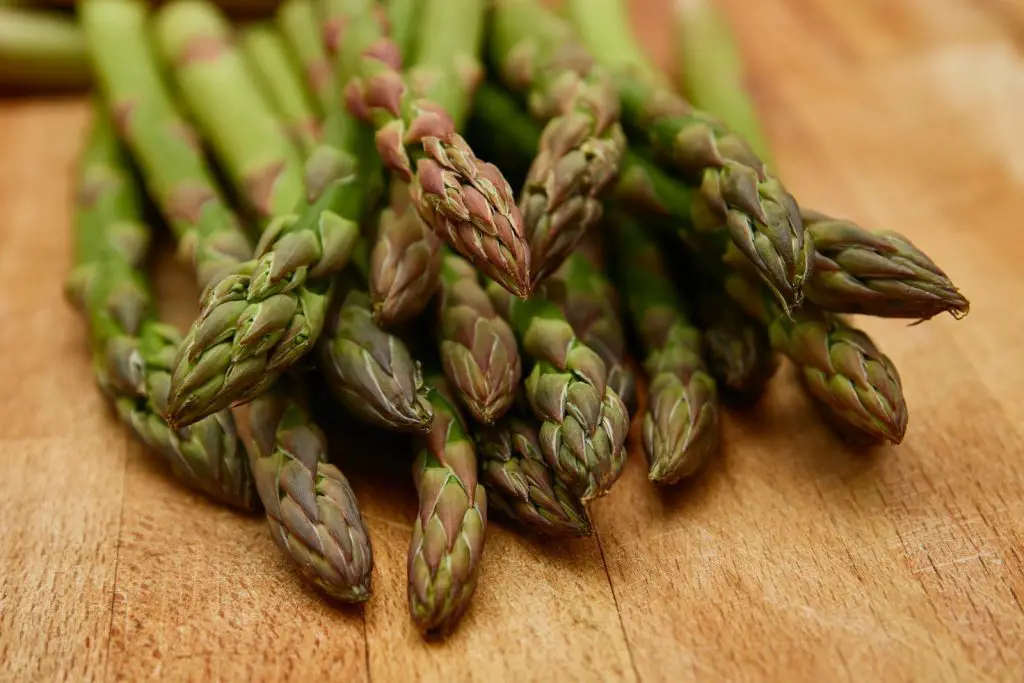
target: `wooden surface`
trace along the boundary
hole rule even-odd
[[[475,602],[458,633],[444,645],[423,644],[406,618],[405,557],[414,505],[403,462],[375,444],[347,444],[340,458],[351,475],[372,531],[376,558],[373,599],[363,610],[333,611],[306,590],[271,541],[262,522],[219,509],[171,482],[106,412],[89,375],[82,325],[61,298],[61,282],[69,268],[68,174],[88,115],[82,102],[13,102],[0,105],[0,460],[0,677],[3,681],[170,680],[221,681],[595,680],[1024,681],[1024,355],[1023,195],[1024,5],[1006,0],[727,0],[751,64],[753,85],[777,154],[780,173],[803,202],[871,225],[903,230],[945,267],[973,301],[970,317],[911,327],[899,322],[863,322],[900,366],[912,414],[905,444],[868,454],[848,450],[823,428],[785,370],[760,409],[727,421],[725,455],[696,483],[660,494],[647,486],[639,453],[611,495],[595,504],[596,537],[573,542],[539,543],[492,524]],[[666,58],[668,0],[635,1],[635,18],[652,50]],[[173,268],[160,279],[177,321],[187,322],[195,292]]]

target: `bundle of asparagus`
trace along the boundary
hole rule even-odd
[[[767,144],[743,90],[732,38],[710,0],[680,1],[677,14],[684,97],[646,58],[627,28],[625,0],[568,0],[565,17],[535,0],[288,0],[258,23],[237,24],[207,0],[171,0],[154,9],[141,0],[81,0],[78,25],[64,16],[23,56],[31,65],[69,64],[96,86],[95,122],[77,174],[76,260],[66,291],[87,322],[95,379],[123,422],[189,487],[243,511],[265,510],[272,537],[308,581],[332,599],[358,603],[370,599],[373,552],[353,488],[330,457],[328,439],[312,417],[307,385],[321,381],[338,404],[316,406],[325,417],[342,411],[366,427],[413,434],[411,476],[420,501],[408,555],[408,597],[411,619],[425,635],[447,635],[469,608],[482,563],[489,508],[525,531],[562,536],[591,535],[590,503],[611,491],[625,466],[630,413],[635,407],[651,483],[668,487],[701,471],[718,450],[726,403],[738,408],[757,400],[785,355],[797,368],[804,387],[840,434],[900,444],[909,416],[897,370],[871,339],[842,316],[857,314],[925,320],[940,313],[967,314],[968,302],[942,271],[904,236],[874,232],[801,206],[769,169]],[[186,334],[159,322],[142,266],[151,234],[139,207],[147,193],[194,268],[202,293],[198,317]]]

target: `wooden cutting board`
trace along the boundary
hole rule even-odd
[[[726,0],[750,63],[755,91],[787,185],[808,205],[909,235],[954,277],[974,303],[970,317],[910,327],[901,322],[862,322],[900,367],[912,413],[904,445],[865,453],[848,449],[823,428],[786,367],[759,408],[727,420],[725,453],[697,482],[668,492],[650,489],[638,451],[613,493],[594,506],[597,534],[588,540],[543,542],[491,525],[476,601],[458,632],[446,644],[423,644],[406,617],[405,556],[415,507],[404,458],[376,443],[336,443],[371,527],[376,558],[373,599],[363,610],[331,610],[301,584],[264,529],[264,522],[219,509],[172,482],[111,418],[91,381],[82,325],[62,299],[61,284],[69,268],[69,173],[89,115],[83,101],[11,101],[0,104],[0,461],[0,677],[14,681],[150,680],[239,681],[726,680],[1024,680],[1024,267],[1024,194],[1024,138],[1019,113],[1024,106],[1024,6],[1011,0]],[[652,52],[667,62],[669,0],[634,0],[634,18]],[[165,266],[159,282],[170,316],[186,323],[196,295],[184,274]]]

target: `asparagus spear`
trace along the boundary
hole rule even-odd
[[[805,294],[815,304],[831,311],[923,320],[947,311],[958,319],[968,313],[969,303],[941,269],[905,237],[895,232],[871,232],[851,222],[831,218],[805,207],[801,212],[803,223],[815,246],[814,275],[806,281]],[[768,144],[758,122],[754,105],[745,86],[745,74],[737,42],[726,19],[711,0],[676,0],[676,18],[680,63],[681,86],[694,103],[726,121],[736,130],[755,143],[762,158],[767,159]]]
[[[372,301],[374,322],[381,327],[389,327],[413,318],[423,310],[439,288],[442,257],[442,243],[425,224],[409,200],[408,186],[397,177],[392,180],[392,204],[381,212],[375,242],[370,257],[369,288]]]
[[[674,43],[679,89],[695,105],[724,120],[727,125],[745,138],[755,152],[767,163],[771,163],[770,146],[758,120],[756,109],[747,93],[745,72],[742,56],[728,20],[717,4],[717,0],[674,0],[673,13]]]
[[[398,73],[400,56],[394,42],[384,36],[378,15],[379,5],[371,0],[328,0],[327,42],[330,50],[344,42],[346,52],[358,50],[356,59],[340,59],[342,74],[359,76],[345,90],[350,109],[363,119],[372,121],[377,130],[377,148],[386,167],[411,185],[412,200],[423,219],[434,231],[484,273],[518,296],[529,295],[529,252],[511,189],[496,166],[480,161],[456,130],[449,113],[432,101],[417,98]],[[453,35],[459,34],[459,27],[450,27]]]
[[[906,238],[896,232],[871,232],[849,221],[839,220],[805,209],[803,218],[816,246],[815,277],[808,281],[806,289],[808,298],[817,305],[834,312],[924,320],[946,312],[958,319],[969,313],[969,303],[949,278],[933,261]]]
[[[850,326],[838,316],[806,305],[788,317],[767,292],[741,275],[733,273],[725,277],[726,290],[749,314],[757,318],[767,327],[772,344],[777,350],[786,355],[798,366],[809,392],[839,423],[853,428],[872,438],[897,444],[902,441],[907,425],[908,415],[899,375],[892,361],[882,353],[865,333]]]
[[[417,27],[428,22],[422,19],[424,0],[386,0],[386,5],[389,28],[389,34],[407,63],[411,63],[417,58],[416,51],[417,45],[420,38]],[[444,34],[448,36],[448,27],[444,26]],[[456,36],[451,36],[455,41],[460,39]]]
[[[515,521],[538,533],[555,536],[589,536],[592,532],[589,516],[579,498],[571,493],[544,459],[540,443],[537,424],[523,417],[509,416],[491,428],[482,428],[477,431],[481,481],[487,491],[489,506],[507,518]]]
[[[329,596],[348,603],[364,602],[370,597],[373,560],[371,543],[352,488],[340,470],[327,461],[327,440],[304,408],[291,398],[295,393],[281,381],[253,401],[235,410],[246,418],[239,421],[239,427],[259,493],[264,505],[272,536],[280,548],[294,559],[304,577]]]
[[[41,90],[75,88],[84,88],[91,83],[85,44],[81,31],[72,18],[53,12],[13,7],[0,7],[0,88],[8,88]]]
[[[285,123],[287,134],[308,158],[321,142],[322,138],[319,125],[312,101],[290,62],[291,58],[283,38],[270,23],[259,23],[246,26],[241,33],[241,45],[250,71],[258,83],[263,96],[273,107],[277,116]]]
[[[169,383],[169,364],[181,338],[175,329],[157,321],[154,299],[142,267],[151,237],[150,229],[141,219],[140,197],[126,159],[116,141],[113,125],[106,113],[97,110],[87,145],[79,162],[75,228],[76,234],[75,266],[66,283],[67,295],[88,322],[96,381],[115,407],[120,419],[146,444],[161,454],[178,480],[214,499],[245,511],[255,509],[255,493],[231,415],[224,410],[184,429],[172,429],[161,416]]]
[[[608,386],[621,397],[628,410],[635,408],[635,377],[625,361],[625,336],[619,314],[617,292],[600,267],[586,257],[580,248],[570,255],[559,269],[544,285],[544,296],[557,304],[581,341],[598,353],[608,369]]]
[[[284,0],[279,6],[276,16],[276,22],[297,62],[301,67],[307,89],[313,96],[318,115],[322,118],[332,109],[336,109],[338,100],[338,84],[322,38],[314,0]]]
[[[726,294],[719,283],[705,279],[697,284],[694,299],[702,331],[704,355],[708,370],[716,381],[725,401],[740,404],[751,404],[763,394],[768,382],[778,369],[779,363],[764,326],[744,313]]]
[[[323,342],[320,346],[320,365],[329,386],[336,397],[350,412],[368,423],[396,431],[425,432],[431,428],[432,410],[422,378],[419,365],[399,338],[383,331],[373,323],[369,295],[360,289],[352,288],[346,295],[340,307],[329,316]]]
[[[632,40],[628,25],[615,22],[614,17],[622,13],[621,0],[572,0],[568,7],[583,42],[602,63],[613,69],[623,109],[623,120],[640,139],[644,139],[663,162],[671,166],[681,180],[693,187],[698,230],[714,230],[724,225],[741,253],[751,262],[786,311],[801,303],[803,282],[813,271],[813,241],[805,234],[797,203],[739,134],[711,116],[693,108],[691,104],[658,79],[650,78],[644,66],[616,64],[605,57],[621,52],[612,47]]]
[[[79,7],[79,15],[85,34],[91,63],[101,91],[118,128],[118,133],[139,165],[148,190],[175,234],[184,254],[195,263],[198,285],[203,289],[220,280],[251,254],[251,248],[234,215],[218,192],[195,142],[195,135],[178,112],[164,86],[146,38],[146,5],[140,0],[85,0]]]
[[[641,226],[621,213],[612,222],[618,284],[624,296],[635,329],[646,353],[644,366],[650,380],[647,407],[643,422],[643,446],[649,462],[649,479],[661,485],[673,484],[696,473],[718,449],[720,437],[717,385],[703,363],[700,332],[688,318],[682,302],[676,295],[656,242],[646,236]]]
[[[491,57],[507,87],[527,95],[533,116],[547,122],[527,178],[520,204],[533,261],[531,275],[534,285],[554,272],[589,228],[599,220],[602,212],[600,198],[615,178],[627,143],[619,122],[619,102],[607,74],[594,66],[594,60],[574,37],[570,25],[532,0],[493,0],[490,39]]]
[[[444,257],[441,296],[439,305],[440,353],[446,377],[454,393],[477,422],[491,424],[507,412],[512,405],[521,377],[521,361],[514,333],[505,320],[499,316],[478,279],[475,269],[461,257],[449,253]]]
[[[189,330],[173,376],[170,421],[184,425],[222,407],[252,398],[309,352],[320,334],[332,292],[332,277],[346,264],[354,248],[363,193],[359,181],[359,165],[353,147],[341,142],[319,146],[302,168],[301,160],[282,132],[240,56],[229,42],[229,26],[212,6],[195,0],[178,0],[164,6],[156,16],[155,31],[166,61],[172,66],[182,94],[246,202],[266,224],[254,260],[247,261],[206,291],[199,318]]]
[[[555,304],[537,295],[528,300],[516,299],[492,282],[486,288],[493,304],[512,325],[526,355],[534,360],[534,366],[525,383],[526,397],[535,416],[542,421],[539,434],[544,457],[565,484],[585,503],[606,493],[620,476],[627,455],[624,445],[629,423],[628,413],[620,397],[607,386],[607,369],[599,355],[577,338],[571,326]]]
[[[421,450],[412,468],[420,504],[419,511],[414,527],[408,562],[409,610],[416,625],[423,633],[445,635],[453,629],[469,605],[477,580],[487,521],[487,495],[477,480],[477,459],[473,443],[467,433],[465,423],[447,393],[443,378],[434,375],[428,380],[430,401],[433,406],[433,420],[430,431],[421,441]]]

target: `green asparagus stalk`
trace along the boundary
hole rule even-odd
[[[258,83],[264,97],[273,107],[278,118],[285,123],[287,134],[307,158],[323,140],[312,100],[290,61],[292,59],[283,38],[270,23],[248,25],[241,31],[241,45],[250,71]]]
[[[329,386],[336,397],[350,412],[368,423],[395,431],[425,432],[430,429],[433,413],[418,363],[413,359],[404,343],[397,337],[382,330],[373,323],[370,298],[366,292],[352,287],[339,307],[329,317],[320,351],[321,368]]]
[[[328,47],[340,53],[358,50],[356,59],[341,58],[339,68],[343,74],[358,76],[345,90],[349,108],[364,120],[372,121],[377,130],[377,148],[386,167],[410,184],[413,202],[424,221],[437,234],[484,273],[518,296],[529,295],[529,251],[510,187],[496,166],[480,161],[457,131],[449,113],[432,101],[416,97],[399,72],[401,57],[394,42],[384,36],[378,13],[380,6],[372,0],[328,0],[328,18],[325,30]],[[452,35],[459,35],[460,26],[449,26]],[[346,50],[337,51],[342,43]]]
[[[480,283],[472,265],[457,255],[450,253],[444,256],[441,295],[439,305],[440,355],[449,387],[478,423],[487,425],[493,423],[508,411],[514,402],[522,371],[518,346],[512,328],[498,314]]]
[[[728,19],[717,5],[717,0],[674,0],[673,12],[674,42],[679,87],[688,100],[710,113],[723,119],[726,124],[745,138],[756,154],[767,163],[771,164],[770,146],[760,124],[754,104],[748,95],[743,59]]]
[[[536,294],[528,300],[516,299],[493,282],[488,285],[487,292],[496,308],[510,322],[520,341],[523,352],[535,362],[525,384],[526,397],[535,416],[542,421],[539,434],[544,458],[571,491],[585,503],[607,493],[621,473],[627,455],[624,445],[629,423],[629,416],[623,401],[607,384],[607,368],[597,353],[577,338],[571,326],[555,304]]]
[[[969,303],[942,270],[904,236],[893,232],[871,232],[851,222],[834,219],[804,207],[801,212],[805,228],[815,246],[813,275],[805,282],[805,293],[812,303],[831,311],[923,320],[947,311],[958,319],[969,312]],[[676,0],[676,28],[682,88],[694,104],[721,118],[755,145],[765,160],[769,146],[758,122],[755,107],[748,93],[740,50],[728,22],[712,0]]]
[[[235,411],[245,418],[239,421],[239,428],[273,538],[280,548],[294,559],[305,579],[329,596],[347,603],[365,602],[370,596],[373,559],[371,543],[352,488],[340,470],[328,462],[326,438],[301,405],[292,399],[297,389],[280,380],[269,390]]]
[[[291,212],[303,198],[303,159],[279,128],[277,120],[262,93],[258,82],[245,63],[242,52],[236,45],[227,18],[205,0],[172,0],[154,14],[152,30],[158,54],[176,85],[182,106],[191,114],[201,135],[208,140],[234,186],[243,190],[241,200],[262,219]]]
[[[308,92],[312,94],[318,115],[321,119],[330,111],[337,108],[340,95],[337,82],[330,59],[323,42],[314,0],[284,0],[279,6],[276,17],[276,22],[298,64],[300,65]]]
[[[85,88],[91,84],[91,78],[84,39],[81,31],[72,18],[53,12],[13,7],[0,7],[0,89],[21,89],[41,90]]]
[[[599,61],[614,71],[623,110],[623,121],[640,139],[644,139],[661,161],[673,168],[679,180],[692,187],[697,230],[713,231],[725,226],[738,249],[751,262],[786,311],[802,302],[804,281],[813,273],[813,241],[805,233],[797,203],[738,133],[710,115],[699,111],[660,80],[648,77],[644,66],[616,64],[605,57],[609,54],[622,54],[615,46],[633,40],[628,25],[618,24],[613,18],[622,12],[620,0],[572,1],[568,6],[582,40]]]
[[[172,429],[161,416],[169,384],[169,364],[181,339],[175,328],[158,322],[151,289],[142,268],[151,238],[151,230],[141,219],[141,194],[116,139],[113,124],[104,111],[97,110],[87,145],[79,162],[75,228],[76,233],[75,266],[66,283],[66,294],[88,323],[94,370],[99,386],[114,405],[120,418],[140,439],[163,457],[174,475],[186,485],[224,503],[243,510],[252,510],[256,504],[253,486],[231,415],[223,411],[181,430]]]
[[[210,5],[194,0],[178,0],[163,7],[155,18],[155,32],[166,60],[172,66],[182,94],[246,202],[266,223],[254,260],[246,262],[206,291],[199,316],[187,335],[172,380],[171,422],[184,425],[220,408],[252,398],[309,352],[320,334],[331,296],[333,277],[349,260],[357,237],[362,198],[358,160],[345,143],[320,145],[305,164],[305,171],[230,39],[227,23]]]
[[[649,464],[649,479],[656,484],[669,485],[696,474],[718,449],[720,438],[717,384],[704,365],[700,332],[689,319],[669,277],[657,243],[646,236],[640,224],[620,213],[611,222],[616,259],[615,272],[635,329],[646,354],[644,366],[649,379],[647,410],[643,417],[643,445]]]
[[[148,190],[175,234],[183,253],[195,263],[198,283],[201,289],[219,281],[250,255],[251,248],[235,216],[218,192],[195,141],[196,136],[177,110],[165,88],[146,37],[146,4],[140,0],[84,0],[79,7],[79,15],[85,34],[91,63],[101,91],[118,128],[118,133],[139,165]]]
[[[417,27],[427,22],[422,19],[424,0],[387,0],[386,4],[389,29],[389,34],[407,63],[413,63],[417,57],[416,51],[420,37]],[[460,37],[449,34],[449,27],[444,25],[444,34],[458,41]]]
[[[704,356],[709,371],[716,381],[724,401],[742,405],[753,403],[762,395],[779,366],[778,359],[764,326],[744,313],[723,290],[721,284],[705,280],[698,284],[693,297],[702,331]]]
[[[468,607],[476,587],[487,522],[487,497],[484,487],[477,481],[477,459],[473,443],[466,431],[466,425],[447,393],[443,378],[434,375],[428,380],[430,401],[433,406],[433,421],[429,433],[422,438],[421,450],[412,468],[420,504],[408,557],[408,589],[410,614],[419,629],[426,634],[445,635],[453,629]]]
[[[767,327],[772,344],[780,352],[788,356],[799,368],[809,393],[842,425],[854,428],[869,437],[898,444],[902,441],[907,425],[908,415],[899,375],[892,361],[882,353],[865,333],[852,327],[835,314],[828,313],[809,305],[803,306],[790,317],[783,312],[770,295],[756,284],[740,275],[733,273],[725,278],[726,290],[748,313],[758,319]]]
[[[626,351],[625,335],[619,313],[617,292],[599,265],[591,262],[579,248],[570,255],[559,269],[544,285],[544,296],[557,304],[581,341],[598,353],[608,369],[608,386],[621,397],[628,410],[635,408],[635,378],[625,359]]]
[[[627,143],[619,122],[619,102],[607,73],[595,66],[593,58],[575,38],[570,25],[532,0],[493,0],[490,41],[491,57],[506,86],[527,96],[533,116],[547,122],[519,204],[530,245],[532,263],[531,276],[534,285],[554,272],[589,228],[597,223],[602,214],[601,198],[615,179]]]
[[[520,523],[532,531],[550,536],[589,536],[592,532],[591,523],[586,509],[578,497],[571,493],[544,459],[536,423],[526,418],[511,415],[492,427],[478,429],[477,434],[481,481],[487,492],[489,506],[508,519]]]

